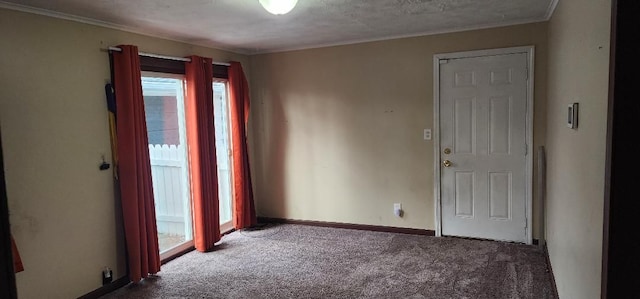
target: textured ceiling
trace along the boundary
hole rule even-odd
[[[81,21],[151,35],[248,54],[307,48],[364,41],[493,27],[547,20],[557,0],[299,0],[297,6],[288,15],[276,16],[267,13],[256,0],[37,0],[0,0],[0,7],[27,11]]]

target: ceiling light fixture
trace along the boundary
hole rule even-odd
[[[282,15],[287,13],[291,11],[296,5],[298,0],[259,0],[260,4],[270,13],[276,15]]]

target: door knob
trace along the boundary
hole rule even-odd
[[[447,160],[444,160],[443,162],[443,166],[446,167],[450,167],[452,165],[451,161]]]

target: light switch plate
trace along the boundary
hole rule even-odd
[[[424,129],[423,136],[424,140],[431,140],[432,138],[432,133],[431,129]]]

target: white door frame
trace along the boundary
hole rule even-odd
[[[533,122],[534,100],[534,62],[535,46],[524,46],[522,47],[517,47],[494,49],[437,54],[435,54],[433,59],[434,71],[434,168],[434,193],[436,228],[436,236],[442,236],[441,195],[441,191],[440,128],[440,60],[511,54],[526,53],[528,58],[527,65],[528,71],[526,109],[526,141],[527,145],[526,164],[526,187],[525,191],[526,223],[526,236],[527,244],[532,244],[532,206],[533,164]]]

